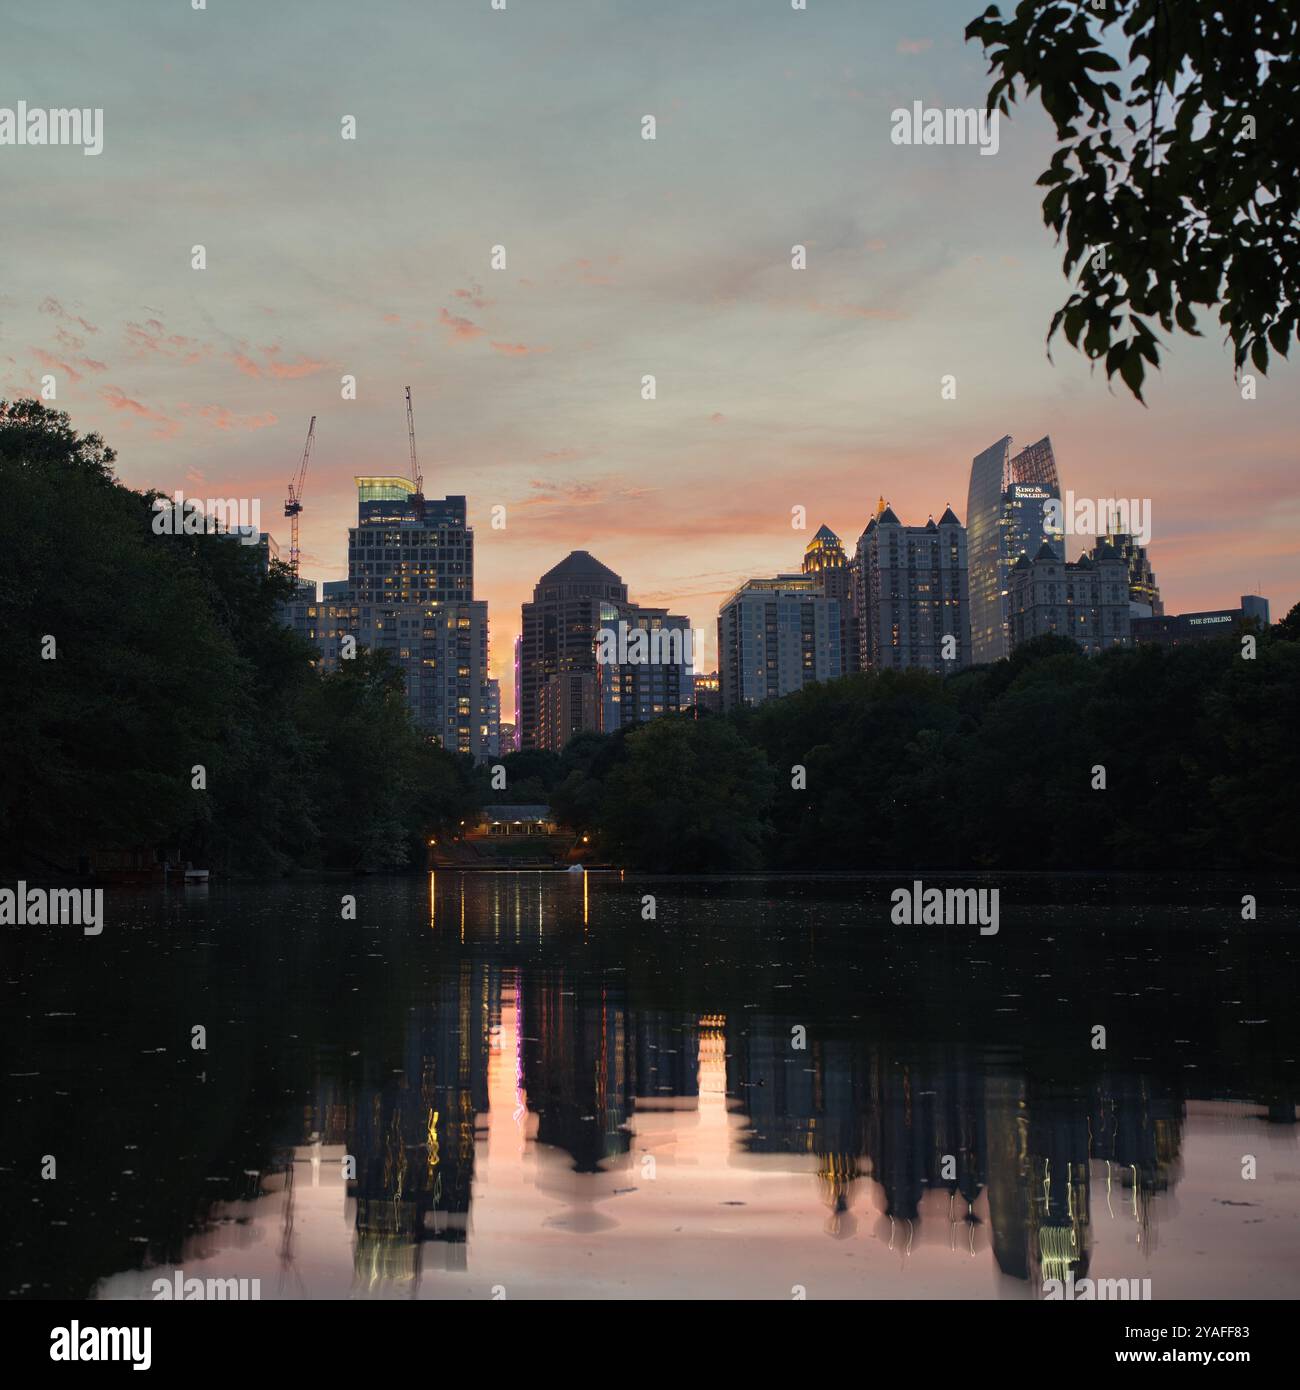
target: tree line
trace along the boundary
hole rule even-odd
[[[562,820],[590,836],[595,855],[629,867],[661,871],[919,869],[950,870],[1096,870],[1249,869],[1291,871],[1300,868],[1300,762],[1296,734],[1300,700],[1300,608],[1298,604],[1283,621],[1256,635],[1254,658],[1245,658],[1240,637],[1175,647],[1144,645],[1089,657],[1063,636],[1036,638],[1002,661],[941,678],[918,670],[872,672],[837,679],[729,716],[692,711],[608,735],[581,733],[560,755],[527,751],[505,758],[514,800],[549,802]]]
[[[0,868],[11,874],[67,873],[99,850],[149,848],[218,870],[256,874],[306,867],[389,868],[423,861],[423,838],[472,814],[476,798],[467,762],[428,743],[413,726],[404,697],[401,671],[381,653],[362,652],[334,675],[315,670],[313,649],[278,620],[279,605],[294,592],[287,566],[260,564],[257,548],[220,535],[156,535],[152,528],[154,494],[127,489],[114,475],[115,454],[97,434],[77,436],[66,414],[22,399],[0,403],[0,627],[7,652],[0,669]]]

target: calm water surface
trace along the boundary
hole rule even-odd
[[[674,880],[544,874],[440,874],[417,877],[109,893],[101,938],[50,928],[6,929],[3,941],[4,1290],[8,1297],[149,1298],[157,1277],[258,1278],[265,1298],[756,1297],[1040,1298],[1046,1278],[1150,1278],[1152,1297],[1300,1297],[1300,1171],[1296,1123],[1300,946],[1296,886],[1184,881],[1001,879],[1001,931],[889,925],[889,892],[907,878]],[[1240,923],[1240,892],[1260,895],[1260,923]],[[357,895],[357,921],[341,920],[342,894]],[[643,895],[655,894],[658,920],[642,920]],[[57,1158],[56,1179],[41,1180],[42,1155]]]

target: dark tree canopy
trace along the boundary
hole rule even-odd
[[[1248,364],[1265,373],[1270,349],[1284,356],[1300,328],[1300,245],[1296,213],[1300,194],[1300,60],[1296,52],[1300,0],[1024,0],[1007,19],[993,5],[967,27],[966,36],[983,44],[994,78],[987,104],[1007,115],[1015,101],[1037,92],[1056,129],[1059,146],[1038,183],[1047,187],[1043,221],[1065,240],[1064,271],[1075,287],[1052,319],[1048,341],[1061,329],[1070,343],[1123,380],[1139,401],[1147,364],[1159,366],[1158,330],[1199,335],[1196,309],[1217,306],[1239,371]]]

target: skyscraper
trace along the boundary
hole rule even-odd
[[[1128,574],[1128,593],[1134,616],[1161,617],[1165,612],[1158,585],[1145,548],[1132,535],[1123,533],[1110,533],[1093,551],[1105,544],[1126,562]]]
[[[427,499],[415,491],[415,483],[406,477],[366,476],[354,478],[358,492],[358,526],[349,529],[349,587],[360,602],[415,603],[473,599],[473,530],[467,526],[466,497],[454,494],[443,499]]]
[[[858,543],[854,578],[858,587],[856,606],[860,617],[862,666],[873,670],[921,667],[943,676],[971,663],[966,530],[948,506],[937,524],[932,515],[924,526],[904,526],[882,498],[876,515],[870,519]]]
[[[487,603],[473,600],[473,530],[466,525],[466,498],[425,499],[410,479],[398,476],[361,476],[354,479],[358,490],[358,524],[349,530],[348,580],[327,582],[323,601],[305,598],[285,605],[285,620],[317,648],[322,669],[335,670],[345,658],[345,637],[354,638],[356,647],[387,651],[404,672],[406,697],[415,725],[448,749],[480,758],[495,755],[497,715],[493,712],[494,694],[488,676],[489,643]]]
[[[1037,556],[1045,542],[1063,564],[1065,556],[1063,537],[1046,527],[1044,513],[1047,502],[1061,497],[1060,483],[1050,440],[1048,436],[1012,455],[1012,438],[1007,435],[974,458],[971,471],[966,519],[969,572],[971,651],[975,664],[995,661],[1009,654],[1008,574],[1011,566],[1020,555]]]
[[[839,601],[824,595],[819,576],[800,574],[749,580],[727,598],[720,609],[718,619],[719,677],[723,710],[729,710],[743,704],[753,705],[797,691],[807,684],[841,676]]]
[[[603,623],[599,633],[606,649],[612,648],[613,661],[598,657],[596,669],[597,728],[606,733],[689,707],[694,700],[693,641],[689,617],[629,603],[621,606],[618,619]]]
[[[1128,646],[1131,640],[1128,560],[1103,540],[1075,562],[1063,562],[1052,547],[1045,542],[1035,557],[1019,556],[1010,568],[1008,601],[1011,645],[1013,649],[1038,636],[1052,634],[1070,637],[1088,654],[1095,654],[1114,646]]]
[[[585,551],[574,551],[540,578],[534,589],[533,601],[522,604],[522,628],[520,648],[519,705],[516,715],[521,750],[541,747],[541,690],[553,676],[583,673],[596,674],[596,631],[606,622],[618,622],[619,606],[628,604],[627,587],[619,576]],[[594,708],[594,686],[592,695],[570,701],[566,687],[565,709]],[[594,722],[579,727],[596,727]]]
[[[859,669],[860,638],[854,601],[854,570],[839,538],[829,527],[822,525],[806,548],[801,572],[819,577],[824,594],[839,603],[840,629],[840,665],[842,674],[848,674]]]

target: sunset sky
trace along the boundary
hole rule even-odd
[[[1044,333],[1067,289],[1033,182],[1051,155],[1051,129],[1035,104],[1001,125],[999,151],[892,145],[890,112],[902,106],[983,107],[988,84],[981,52],[961,34],[984,0],[882,5],[855,0],[707,0],[510,0],[504,13],[482,0],[355,4],[336,0],[212,0],[198,13],[184,0],[122,8],[51,0],[5,18],[0,105],[103,107],[105,150],[0,147],[4,221],[0,311],[0,396],[35,395],[49,372],[76,428],[104,433],[128,485],[261,500],[263,524],[288,549],[282,502],[311,414],[319,420],[302,521],[305,576],[344,578],[356,474],[408,471],[403,386],[411,384],[426,494],[466,493],[477,539],[476,597],[488,599],[504,716],[512,709],[511,647],[534,580],[572,548],[586,548],[622,575],[636,601],[671,606],[711,633],[719,599],[745,577],[793,568],[822,521],[853,545],[880,493],[909,524],[952,504],[964,521],[970,458],[1006,433],[1023,445],[1050,433],[1065,486],[1081,496],[1151,498],[1153,565],[1169,611],[1228,606],[1258,588],[1279,618],[1300,596],[1297,381],[1284,362],[1243,401],[1218,327],[1172,341],[1143,408],[1061,342],[1049,364]],[[958,400],[940,400],[942,375],[957,377]],[[808,270],[791,270],[793,244],[808,247]],[[340,399],[342,375],[356,375],[358,400]],[[641,399],[642,374],[657,377],[658,399]],[[193,244],[206,246],[208,269],[190,269]],[[507,506],[506,530],[490,529],[493,505]],[[343,116],[356,116],[356,142],[340,139]],[[807,507],[808,530],[791,529],[794,505]],[[656,116],[657,140],[641,139],[643,115]],[[489,266],[499,242],[509,266]]]

